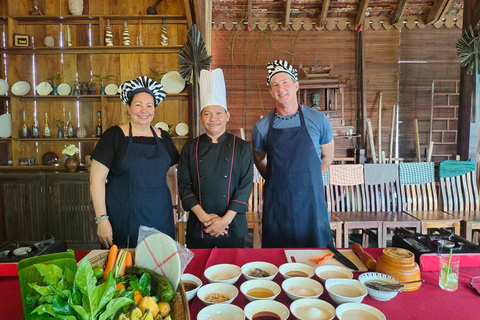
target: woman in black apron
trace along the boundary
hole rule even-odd
[[[134,80],[125,82],[121,87],[122,92],[120,97],[128,109],[130,117],[130,124],[113,127],[106,131],[97,145],[92,155],[93,159],[90,178],[91,182],[91,193],[96,215],[95,220],[98,226],[97,234],[102,245],[107,248],[113,244],[122,247],[136,247],[139,228],[142,225],[155,228],[174,238],[174,220],[171,195],[167,180],[167,172],[174,172],[174,168],[170,169],[178,160],[178,153],[170,136],[165,131],[153,128],[151,124],[155,114],[155,107],[166,97],[161,85],[146,77],[140,77]],[[172,181],[171,185],[175,187],[176,183]],[[169,173],[168,177],[175,177]]]

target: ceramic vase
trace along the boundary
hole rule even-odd
[[[74,172],[78,169],[79,165],[79,161],[73,156],[70,156],[66,159],[65,164],[65,168],[70,172]]]
[[[53,83],[53,86],[52,95],[56,96],[58,95],[57,84],[55,83]]]
[[[70,13],[73,15],[82,15],[84,6],[83,0],[68,0],[69,8]]]
[[[61,125],[58,125],[57,128],[58,129],[57,134],[57,138],[64,138],[63,130]]]

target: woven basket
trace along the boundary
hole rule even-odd
[[[171,310],[171,315],[172,319],[177,320],[190,320],[190,315],[188,302],[183,284],[180,280],[180,283],[175,293],[174,299],[170,302]],[[93,268],[94,267],[100,267],[104,268],[108,257],[108,251],[101,254],[91,258],[89,260]],[[132,253],[132,257],[134,259],[135,249],[127,249]]]

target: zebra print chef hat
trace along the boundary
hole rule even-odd
[[[290,63],[285,60],[276,60],[272,62],[267,64],[267,69],[268,73],[267,80],[267,85],[270,85],[271,79],[276,75],[280,73],[285,73],[289,75],[294,81],[298,81],[298,72]]]
[[[129,81],[124,82],[120,87],[121,92],[120,97],[122,101],[126,106],[130,105],[132,101],[135,94],[142,92],[146,92],[152,95],[154,99],[155,107],[159,104],[165,99],[166,95],[162,85],[146,76],[141,76],[137,78]]]

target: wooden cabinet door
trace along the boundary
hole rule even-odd
[[[96,225],[94,221],[94,211],[89,189],[89,172],[63,173],[57,172],[47,174],[46,183],[48,191],[48,223],[50,232],[54,235],[56,239],[65,241],[74,244],[88,244],[99,243],[96,234]]]
[[[48,231],[47,217],[45,207],[45,198],[44,177],[44,173],[34,173],[27,172],[23,173],[0,173],[0,219],[2,226],[3,240],[30,241],[48,239],[51,235]]]

